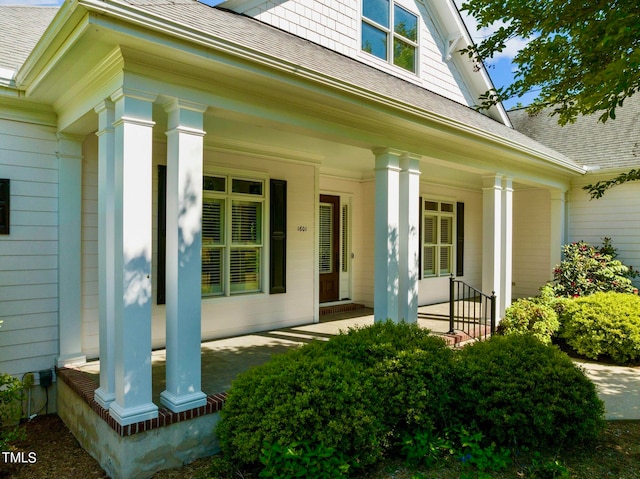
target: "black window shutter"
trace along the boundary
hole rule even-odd
[[[8,235],[10,232],[10,179],[0,179],[0,234]]]
[[[456,272],[456,276],[464,276],[464,203],[458,202],[456,206]]]
[[[270,182],[270,288],[269,293],[273,294],[286,293],[286,233],[287,227],[286,223],[287,209],[287,183],[283,180],[272,179]]]
[[[158,212],[157,223],[158,227],[157,262],[157,304],[166,304],[166,165],[158,165]]]

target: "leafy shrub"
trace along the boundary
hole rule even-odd
[[[231,461],[241,466],[258,463],[263,444],[288,444],[309,442],[342,451],[356,463],[369,464],[381,458],[385,436],[382,425],[369,406],[377,399],[371,396],[372,387],[355,365],[332,355],[323,354],[324,344],[313,343],[300,349],[275,356],[267,363],[238,376],[228,394],[217,431],[223,452]]]
[[[376,461],[408,431],[445,425],[453,408],[449,406],[450,376],[453,353],[440,338],[430,336],[428,331],[414,324],[388,322],[349,331],[326,342],[314,342],[294,351],[273,357],[269,363],[238,376],[229,393],[217,431],[223,450],[228,457],[241,464],[252,464],[258,461],[263,443],[289,445],[295,443],[322,444],[327,448],[341,451],[349,458],[352,466],[369,464]]]
[[[22,437],[22,430],[18,427],[14,427],[14,423],[16,423],[20,417],[21,413],[20,402],[22,391],[22,382],[18,379],[6,373],[0,373],[0,451],[7,451],[11,442]]]
[[[516,334],[521,335],[526,334],[530,334],[543,343],[547,344],[551,344],[551,338],[558,330],[560,325],[557,314],[553,308],[541,300],[531,299],[519,299],[512,304],[505,312],[505,316],[500,322],[497,329],[498,333],[503,335]]]
[[[569,358],[555,347],[544,345],[530,335],[512,335],[508,336],[494,336],[490,340],[465,347],[457,356],[455,375],[459,387],[458,406],[468,422],[474,421],[488,440],[504,446],[554,446],[568,439],[585,440],[595,439],[603,426],[603,403],[598,399],[594,385]]]
[[[260,460],[264,466],[258,477],[278,479],[287,479],[296,477],[305,478],[330,479],[339,479],[346,478],[349,469],[349,465],[344,455],[334,449],[321,445],[312,446],[310,443],[294,443],[288,446],[283,446],[279,443],[264,446]]]
[[[632,293],[634,289],[630,277],[636,274],[631,269],[612,256],[611,252],[616,250],[611,246],[610,240],[605,239],[605,245],[598,249],[582,241],[563,246],[563,254],[564,260],[554,270],[554,282],[553,289],[556,296],[573,297],[585,296],[599,292],[613,291],[617,292]]]
[[[601,356],[606,356],[621,364],[640,358],[640,297],[635,295],[616,293],[599,293],[583,298],[577,298],[567,304],[561,320],[562,326],[561,336],[566,340],[567,344],[577,352],[590,358],[596,359]]]

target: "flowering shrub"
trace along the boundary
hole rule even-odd
[[[582,241],[565,245],[563,249],[564,260],[554,270],[554,281],[553,290],[556,296],[565,297],[577,297],[586,296],[599,292],[605,292],[610,291],[624,293],[634,293],[634,288],[630,279],[637,273],[615,258],[615,250],[611,245],[610,239],[605,238],[605,243],[600,249]]]

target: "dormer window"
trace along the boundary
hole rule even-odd
[[[416,73],[417,33],[417,16],[390,0],[363,0],[362,35],[362,50],[379,58],[411,72]]]

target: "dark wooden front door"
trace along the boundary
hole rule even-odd
[[[325,195],[320,195],[319,214],[319,300],[321,303],[335,301],[339,300],[340,286],[339,288],[340,266],[340,259],[339,248],[340,236],[339,232],[340,228],[340,198],[337,196]]]

